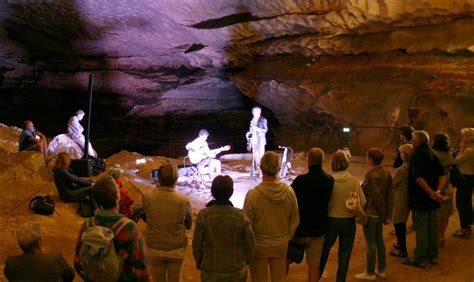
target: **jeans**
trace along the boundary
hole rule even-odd
[[[367,223],[363,226],[363,230],[366,243],[366,247],[367,273],[371,274],[375,274],[375,270],[376,258],[378,262],[378,272],[384,272],[386,267],[386,252],[383,237],[383,224],[379,218],[371,217],[369,215]]]
[[[287,245],[281,246],[272,247],[268,246],[258,246],[257,244],[254,255],[250,262],[249,266],[251,275],[251,282],[267,282],[267,276],[268,268],[270,268],[270,277],[272,282],[282,282],[286,280],[286,271],[287,261],[286,257],[287,249]]]
[[[436,259],[438,255],[438,242],[437,223],[437,219],[436,208],[431,210],[413,210],[414,222],[416,226],[416,246],[414,252],[414,260],[417,261],[429,260]]]
[[[87,187],[79,187],[72,189],[68,190],[67,192],[62,195],[60,195],[61,200],[65,202],[78,202],[83,199],[89,196],[91,197],[92,195],[93,188],[94,187],[91,186]]]
[[[337,282],[341,282],[345,281],[348,272],[350,259],[355,238],[356,228],[355,218],[331,218],[330,216],[324,242],[320,266],[320,277],[324,272],[330,251],[336,240],[339,238],[338,261]]]
[[[158,282],[181,282],[181,275],[184,262],[184,259],[171,259],[155,257],[150,257],[150,267],[153,279],[153,281]]]
[[[245,267],[244,269],[239,271],[227,273],[215,272],[201,271],[201,281],[204,282],[220,282],[224,281],[229,282],[246,282],[247,278],[247,268]]]
[[[474,187],[474,175],[464,175],[464,182],[461,186],[457,188],[456,199],[456,207],[458,210],[460,220],[461,228],[465,229],[470,227],[472,223],[472,191]]]
[[[395,232],[396,232],[397,242],[398,247],[399,251],[403,253],[407,253],[406,239],[406,235],[407,231],[406,223],[396,223],[398,224],[394,224]]]

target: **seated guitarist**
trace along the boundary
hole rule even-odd
[[[199,136],[193,141],[187,144],[186,148],[188,151],[188,155],[190,160],[192,164],[196,164],[199,172],[203,175],[204,168],[208,166],[209,168],[209,174],[212,181],[216,175],[220,175],[221,171],[221,164],[219,160],[215,159],[216,155],[221,151],[228,150],[228,146],[215,150],[210,150],[207,141],[206,141],[210,133],[205,129],[201,129],[199,132]]]

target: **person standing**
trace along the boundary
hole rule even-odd
[[[247,275],[247,265],[252,257],[255,245],[255,239],[253,231],[249,221],[243,210],[235,208],[229,200],[233,192],[233,181],[231,177],[219,175],[212,181],[211,192],[214,199],[207,204],[205,209],[201,210],[197,216],[192,245],[193,245],[193,254],[197,269],[201,270],[201,275],[202,281],[210,281],[245,282]]]
[[[9,281],[73,281],[75,276],[74,271],[63,258],[62,254],[56,253],[45,253],[42,248],[43,240],[43,235],[40,224],[36,222],[27,222],[19,227],[16,231],[16,235],[18,244],[24,253],[21,255],[8,257],[5,261],[4,276]]]
[[[69,120],[67,126],[67,132],[69,137],[84,150],[85,150],[85,137],[83,133],[84,129],[80,123],[80,121],[84,118],[85,114],[83,110],[78,110]],[[90,141],[89,140],[88,153],[89,155],[95,158],[97,158],[97,154],[95,150],[93,148]]]
[[[262,182],[253,189],[249,190],[245,198],[243,208],[251,223],[256,239],[255,252],[253,257],[250,262],[250,269],[252,282],[267,282],[267,269],[270,268],[271,281],[276,282],[285,281],[286,275],[286,257],[289,241],[294,235],[296,229],[299,223],[298,207],[296,197],[292,188],[286,184],[279,181],[278,176],[281,164],[279,155],[273,152],[266,152],[262,158],[260,164],[260,168],[263,174]]]
[[[421,268],[426,268],[425,261],[427,260],[430,264],[435,265],[438,263],[438,240],[436,210],[440,207],[440,203],[445,199],[437,192],[442,190],[446,182],[446,178],[444,170],[436,156],[429,147],[429,136],[427,132],[421,130],[414,133],[413,141],[414,153],[411,160],[409,170],[409,184],[408,188],[409,198],[409,205],[413,213],[414,223],[416,227],[416,245],[413,257],[404,259],[401,263]]]
[[[342,151],[338,151],[331,157],[331,168],[333,172],[334,186],[329,205],[329,220],[324,242],[320,265],[320,277],[323,275],[331,249],[335,242],[339,239],[338,256],[338,265],[336,281],[341,282],[346,281],[346,277],[349,269],[349,265],[356,232],[356,223],[354,215],[347,211],[345,201],[352,192],[358,192],[361,207],[365,206],[366,200],[358,180],[347,171],[350,163],[346,154]]]
[[[384,169],[382,165],[384,154],[381,149],[377,148],[368,149],[367,156],[367,164],[370,169],[366,175],[362,185],[362,189],[364,193],[367,202],[365,207],[365,211],[368,217],[367,221],[363,226],[363,230],[366,243],[366,251],[367,267],[365,272],[354,276],[358,279],[365,280],[376,280],[376,276],[386,278],[385,270],[386,266],[386,251],[383,236],[383,225],[391,224],[393,201],[392,178],[389,172]],[[379,266],[375,269],[377,259]]]
[[[19,151],[38,151],[42,153],[47,160],[49,158],[48,153],[48,142],[45,136],[40,132],[36,130],[34,125],[31,120],[26,120],[23,124],[23,130],[20,136],[19,141]]]
[[[453,188],[451,184],[450,170],[454,162],[454,160],[450,152],[450,141],[449,136],[445,133],[436,133],[433,137],[433,142],[432,146],[434,154],[437,156],[444,170],[447,180],[445,185],[440,191],[436,191],[445,199],[440,203],[441,207],[437,210],[437,215],[438,237],[439,246],[445,246],[445,235],[446,231],[449,221],[449,219],[453,213],[454,208],[453,201]]]
[[[322,170],[325,157],[324,152],[319,148],[312,148],[308,153],[307,161],[308,163],[308,173],[296,177],[291,185],[295,193],[297,199],[299,212],[300,222],[297,228],[294,236],[294,240],[305,245],[306,259],[308,267],[308,282],[319,281],[319,271],[320,261],[324,240],[324,236],[328,224],[329,216],[328,218],[329,205],[334,183],[334,178]]]
[[[464,179],[461,187],[457,187],[456,200],[456,205],[459,215],[461,228],[457,230],[452,235],[457,238],[469,238],[472,234],[472,230],[471,226],[472,222],[472,191],[474,188],[474,128],[462,128],[461,133],[462,137],[459,152],[455,159],[455,164],[459,167]]]
[[[390,252],[390,255],[397,257],[404,258],[408,256],[406,241],[407,226],[406,225],[410,212],[410,208],[408,204],[408,191],[409,169],[409,165],[413,152],[413,148],[412,144],[405,144],[399,147],[400,155],[403,161],[403,165],[395,170],[392,183],[393,187],[394,200],[393,207],[393,215],[392,219],[398,243],[394,244],[395,250]]]
[[[413,127],[408,125],[404,125],[399,128],[399,133],[400,131],[399,137],[401,144],[411,144],[411,143],[413,136],[414,131],[415,131]],[[395,159],[393,164],[393,168],[398,168],[403,165],[403,161],[401,158],[400,152],[397,152],[397,155]]]
[[[253,165],[255,169],[254,173],[258,173],[260,166],[260,161],[263,156],[265,152],[266,140],[266,134],[268,130],[268,124],[267,119],[261,116],[261,107],[252,107],[252,113],[253,117],[250,123],[249,133],[252,135],[250,139],[253,157]]]
[[[190,231],[192,224],[192,209],[188,198],[177,193],[175,188],[178,176],[177,166],[170,163],[161,165],[158,172],[159,185],[157,191],[144,195],[144,201],[145,211],[147,220],[146,243],[149,253],[151,270],[154,281],[173,282],[180,282],[188,240],[186,229]]]

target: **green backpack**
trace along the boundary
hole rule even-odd
[[[102,226],[95,225],[94,218],[89,218],[85,221],[86,225],[86,229],[82,234],[82,244],[79,255],[80,263],[87,275],[95,281],[100,282],[116,281],[119,279],[123,265],[123,259],[116,253],[114,245],[114,238],[121,231],[123,227],[131,221],[129,218],[123,217],[110,228]]]

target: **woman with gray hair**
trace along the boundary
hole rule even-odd
[[[471,226],[472,222],[472,191],[474,187],[474,128],[462,128],[461,133],[462,137],[459,152],[455,159],[455,164],[459,167],[464,179],[461,186],[457,187],[456,200],[456,205],[459,215],[461,228],[457,230],[453,233],[453,236],[459,238],[469,238],[472,234],[472,230]]]
[[[73,281],[75,276],[74,271],[67,263],[60,253],[43,253],[42,246],[43,237],[40,224],[36,222],[28,222],[19,227],[16,232],[18,244],[24,253],[21,255],[8,257],[5,262],[4,276],[10,281]]]
[[[80,121],[84,118],[85,114],[83,110],[77,110],[75,114],[69,120],[67,126],[67,130],[68,136],[84,150],[85,150],[85,137],[83,133],[84,129],[80,123]],[[93,157],[97,159],[97,154],[95,150],[93,148],[90,142],[89,143],[88,150],[88,154]]]

